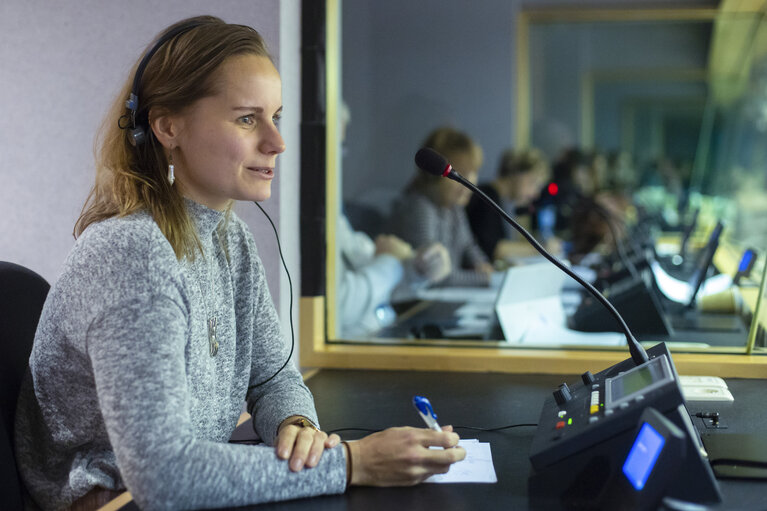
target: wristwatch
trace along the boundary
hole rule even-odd
[[[293,425],[295,425],[303,428],[304,427],[310,428],[316,431],[320,430],[308,419],[304,417],[299,417],[299,418],[288,424]]]

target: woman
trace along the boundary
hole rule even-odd
[[[281,110],[281,81],[259,34],[249,27],[227,24],[213,16],[185,20],[165,30],[141,61],[104,122],[95,186],[76,226],[77,241],[49,295],[41,317],[17,411],[16,450],[20,473],[35,505],[48,509],[92,509],[127,488],[142,509],[225,507],[344,491],[347,484],[414,484],[465,456],[463,449],[429,450],[429,446],[455,447],[456,434],[409,428],[392,429],[341,445],[338,437],[318,430],[312,397],[294,366],[282,364],[288,356],[253,237],[231,208],[234,200],[264,201],[270,196],[276,158],[286,148],[276,126]],[[245,400],[263,446],[227,444]]]
[[[390,231],[415,247],[438,241],[447,248],[453,267],[452,272],[441,284],[451,286],[489,286],[493,269],[484,253],[474,240],[464,209],[471,196],[471,192],[458,183],[418,170],[406,189],[405,195],[393,204]],[[482,161],[482,149],[466,134],[449,127],[442,127],[432,132],[421,145],[435,150],[446,158],[455,170],[472,182],[476,180]]]
[[[532,149],[518,151],[508,150],[503,153],[495,181],[478,187],[495,202],[501,204],[511,216],[515,218],[517,209],[527,207],[538,197],[548,175],[548,167],[540,151]],[[477,196],[473,196],[466,209],[472,231],[485,254],[493,261],[499,260],[504,261],[517,255],[528,255],[533,253],[526,241],[520,254],[520,246],[510,240],[518,235],[496,212]]]

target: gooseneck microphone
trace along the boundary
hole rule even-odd
[[[637,366],[648,361],[648,356],[644,349],[631,332],[624,320],[610,302],[589,283],[583,279],[552,255],[526,230],[520,225],[497,204],[472,183],[455,171],[446,159],[442,155],[430,148],[422,148],[415,154],[415,163],[422,170],[433,175],[450,179],[459,183],[477,195],[498,213],[510,224],[543,256],[590,292],[595,298],[607,308],[619,324],[627,340],[628,346],[632,359]]]

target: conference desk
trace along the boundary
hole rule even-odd
[[[424,427],[411,403],[413,395],[420,394],[430,399],[442,424],[488,428],[521,423],[537,423],[543,401],[560,382],[575,382],[578,376],[437,372],[339,370],[322,370],[306,381],[313,393],[323,429],[329,431],[341,428],[381,429],[401,425]],[[491,444],[493,461],[498,480],[496,484],[425,484],[404,488],[382,488],[352,487],[343,495],[312,498],[255,506],[244,509],[277,510],[427,510],[538,509],[562,509],[561,504],[552,498],[532,503],[528,495],[528,476],[533,472],[528,458],[535,427],[520,427],[498,432],[478,432],[456,429],[463,438],[475,438]],[[701,411],[718,411],[727,429],[712,430],[704,428],[703,419],[692,417],[693,422],[704,436],[711,435],[744,434],[764,435],[767,412],[762,404],[767,380],[728,379],[727,383],[735,399],[732,404],[692,402],[687,405],[691,414]],[[767,481],[720,480],[724,503],[711,509],[765,509],[767,505]],[[342,439],[355,439],[365,433],[341,432]],[[129,504],[123,511],[136,509],[135,505]]]

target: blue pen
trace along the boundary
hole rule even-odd
[[[420,396],[414,396],[413,400],[413,404],[424,421],[426,423],[427,427],[438,432],[443,431],[437,422],[437,416],[433,410],[431,404],[427,398]]]

